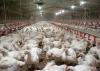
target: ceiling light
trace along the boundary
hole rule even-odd
[[[66,11],[62,10],[61,9],[61,13],[64,13]]]
[[[80,5],[82,5],[86,4],[86,1],[80,1]]]
[[[56,16],[61,14],[62,13],[58,12],[54,14],[56,15]]]
[[[40,11],[42,8],[42,6],[37,5],[37,7]]]
[[[73,5],[72,4],[71,9],[75,9],[75,7],[77,6]]]
[[[65,11],[66,10],[61,10],[55,13],[56,16],[64,13]]]
[[[43,8],[40,6],[38,6],[38,9],[41,10]]]

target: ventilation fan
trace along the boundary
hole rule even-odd
[[[35,4],[40,5],[44,5],[45,4],[43,0],[35,0]]]

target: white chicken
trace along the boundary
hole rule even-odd
[[[43,40],[44,45],[45,44],[49,44],[54,41],[54,38],[52,37],[48,38],[44,37]]]
[[[96,68],[94,68],[88,65],[83,65],[85,64],[82,65],[70,66],[67,68],[69,71],[97,71]]]
[[[7,57],[3,57],[0,61],[0,71],[15,71],[19,69],[19,66],[24,66],[25,64],[25,62],[19,61],[13,58]]]
[[[97,47],[91,47],[88,53],[96,55],[97,53]]]
[[[71,44],[69,43],[71,42],[65,41],[63,45],[64,45],[68,48],[69,48]]]
[[[77,51],[82,51],[82,52],[86,51],[87,44],[88,43],[82,40],[80,41],[81,40],[76,40],[76,39],[72,41],[71,48],[72,48]]]
[[[99,61],[95,58],[93,54],[86,54],[88,55],[84,55],[86,56],[79,60],[82,61],[78,63],[83,64],[91,66],[97,66],[97,65]]]
[[[28,53],[25,57],[25,62],[29,65],[34,64],[38,64],[39,62],[41,52],[42,54],[42,49],[38,48],[34,47],[36,48],[31,48]]]
[[[61,43],[61,39],[58,40],[60,41],[53,41],[54,47],[60,47],[62,42]]]
[[[43,51],[47,51],[46,52],[53,48],[53,44],[52,43],[49,45],[45,44],[43,48]]]
[[[70,47],[67,51],[67,53],[64,52],[62,55],[62,60],[67,63],[69,64],[72,63],[77,63],[76,52],[71,48]]]
[[[100,48],[98,48],[97,53],[99,59],[100,61]]]
[[[24,58],[25,54],[27,51],[25,50],[21,50],[19,51],[14,51],[8,52],[8,57],[15,58],[17,60],[22,60]]]
[[[89,53],[94,55],[98,57],[100,60],[100,50],[99,46],[94,47],[90,48]]]
[[[63,52],[67,50],[67,49],[63,47],[64,48],[58,49],[60,48],[53,48],[47,52],[47,55],[50,56],[57,57],[61,57]]]
[[[54,61],[52,61],[48,63],[47,64],[43,69],[44,70],[34,70],[37,71],[66,71],[66,67],[68,66],[64,65],[59,65],[61,66],[56,65]]]
[[[3,56],[3,55],[0,51],[0,61],[1,59]]]
[[[48,69],[49,68],[54,65],[55,65],[55,61],[50,61],[50,63],[49,61],[43,69],[44,70]]]

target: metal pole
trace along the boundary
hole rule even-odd
[[[22,5],[21,0],[20,1],[20,10],[21,14],[20,19],[22,19],[22,12],[21,7],[22,9],[21,5],[21,3]]]
[[[4,10],[4,22],[2,23],[6,24],[6,3],[5,2],[7,1],[3,0]]]

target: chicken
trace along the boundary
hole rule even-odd
[[[61,39],[58,40],[60,41],[53,41],[54,47],[60,47],[62,42],[61,43]]]
[[[68,64],[72,63],[71,64],[77,63],[77,60],[75,51],[71,48],[70,47],[67,51],[67,53],[64,52],[62,55],[62,61],[66,62]]]
[[[98,58],[96,59],[100,59],[100,55],[99,52],[100,54],[100,49],[98,45],[98,47],[96,46],[97,47],[92,47],[89,51],[89,53],[94,55]]]
[[[0,71],[15,71],[19,69],[19,66],[21,66],[21,67],[25,65],[25,62],[19,61],[13,58],[7,57],[3,57],[0,61]]]
[[[86,50],[87,44],[88,43],[82,40],[80,41],[81,40],[76,40],[76,39],[72,41],[71,48],[72,48],[77,51],[85,52]]]
[[[91,66],[97,66],[97,65],[99,61],[94,57],[95,56],[91,54],[86,54],[88,55],[84,55],[86,56],[84,57],[79,61],[82,61],[78,63],[82,64],[85,64]]]
[[[44,37],[43,39],[43,43],[46,44],[50,45],[51,43],[52,41],[53,43],[54,39],[53,37],[49,38]]]
[[[49,61],[43,69],[44,70],[48,69],[49,68],[54,65],[55,65],[55,61],[50,61],[50,63]]]
[[[46,52],[50,50],[54,47],[52,43],[49,45],[45,44],[43,48],[43,51],[47,51]]]
[[[66,47],[65,49],[64,47],[60,49],[58,48],[53,48],[47,52],[47,55],[50,56],[57,57],[61,57],[63,52],[66,51]]]
[[[8,57],[15,58],[17,60],[23,60],[24,57],[26,52],[28,51],[24,50],[21,50],[19,51],[14,51],[8,52]]]
[[[69,71],[97,71],[97,70],[90,66],[86,65],[83,64],[83,65],[69,66],[67,69]]]
[[[90,53],[96,55],[97,55],[97,47],[91,47],[88,53]]]
[[[65,41],[63,45],[64,45],[68,48],[69,48],[71,44],[69,43],[71,42]]]
[[[99,59],[100,61],[100,48],[98,48],[97,53]]]
[[[37,71],[66,71],[66,67],[68,66],[64,65],[59,65],[61,66],[56,65],[54,61],[52,61],[48,63],[47,64],[43,69],[44,70],[34,70]]]
[[[25,57],[25,60],[26,64],[30,65],[35,64],[36,65],[37,64],[38,65],[39,64],[40,54],[42,53],[42,49],[38,48],[34,47],[36,48],[32,48],[30,49]]]

